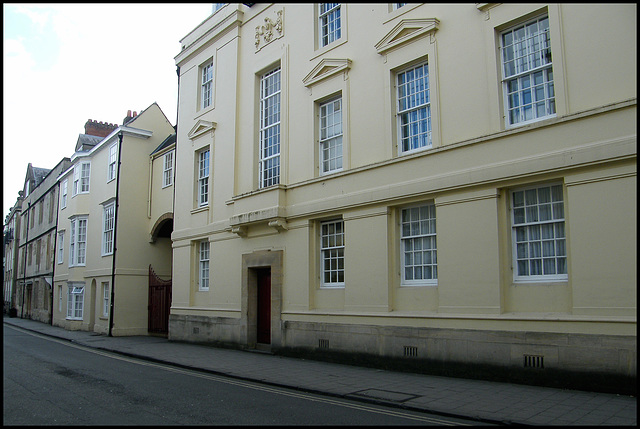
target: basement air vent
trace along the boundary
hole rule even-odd
[[[329,340],[327,339],[319,339],[319,348],[328,349],[329,347]]]
[[[523,354],[523,364],[525,368],[544,368],[544,356],[540,355],[529,355],[525,354],[524,356]]]
[[[418,355],[418,348],[414,346],[404,346],[404,357],[417,357]]]
[[[193,327],[193,332],[194,334],[198,334],[199,332],[199,328],[197,327]]]

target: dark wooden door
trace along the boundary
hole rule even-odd
[[[148,315],[148,332],[159,334],[168,334],[168,328],[171,300],[171,280],[163,280],[158,277],[149,265],[149,292]]]
[[[270,269],[265,269],[257,271],[257,343],[270,344],[271,336],[271,286]]]

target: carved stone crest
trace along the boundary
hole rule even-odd
[[[275,21],[268,17],[264,17],[265,24],[256,27],[255,41],[256,51],[257,52],[265,46],[275,40],[283,36],[283,9],[276,12]]]

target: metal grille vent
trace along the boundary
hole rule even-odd
[[[404,346],[404,356],[407,357],[417,357],[418,355],[418,348],[414,346]]]
[[[523,354],[523,364],[525,368],[544,368],[544,356],[540,355],[529,355],[525,354],[524,356]]]
[[[329,349],[329,340],[327,339],[319,339],[319,348]]]

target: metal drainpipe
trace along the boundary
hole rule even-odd
[[[172,212],[172,232],[175,228],[175,201],[176,191],[177,183],[176,185],[177,169],[177,152],[178,148],[177,141],[179,111],[180,83],[180,68],[181,67],[177,66],[176,71],[178,79],[178,92],[177,97],[176,120],[176,124],[175,128],[176,136],[175,147],[173,177],[173,189]],[[172,296],[173,282],[169,298],[169,308],[172,304]],[[173,266],[171,266],[171,278],[173,281]],[[173,263],[173,253],[171,260]],[[169,312],[169,319],[170,317],[170,310]],[[170,238],[171,241],[171,235]]]
[[[27,215],[26,232],[24,252],[23,276],[23,288],[22,299],[21,314],[20,318],[22,319],[24,314],[24,304],[26,284],[26,276],[27,260],[28,240],[29,220],[30,214],[31,202],[29,202],[27,210]]]
[[[60,181],[57,182],[58,188],[56,204],[56,226],[54,236],[53,257],[52,276],[51,295],[50,293],[51,298],[50,303],[51,301],[50,321],[49,324],[53,326],[54,298],[55,280],[54,282],[55,274],[56,259],[57,249],[57,231],[59,216],[59,209],[60,187]]]
[[[123,137],[122,131],[121,130],[118,135],[119,140],[118,151],[118,164],[116,182],[116,189],[114,213],[113,249],[112,260],[112,276],[110,296],[110,312],[109,321],[108,336],[111,337],[112,333],[114,313],[115,281],[116,255],[117,247],[116,242],[117,234],[119,198],[120,171],[121,163],[122,141]]]
[[[176,124],[175,129],[176,135],[175,148],[173,176],[173,190],[172,213],[173,217],[172,222],[173,224],[175,220],[175,195],[176,185],[175,178],[176,180],[177,162],[177,147],[178,149],[177,140],[178,125],[179,111],[179,107],[180,85],[180,68],[178,65],[176,70],[178,77],[178,90],[176,114]]]

